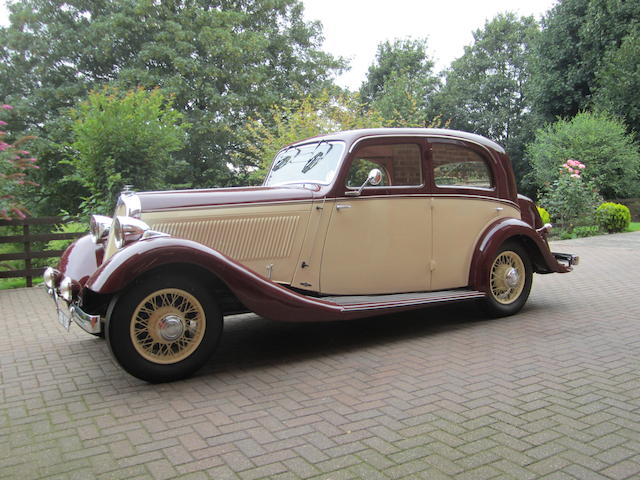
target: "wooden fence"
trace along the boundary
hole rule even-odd
[[[38,249],[38,244],[43,244],[51,240],[73,239],[84,235],[84,233],[51,233],[52,227],[63,222],[61,217],[42,217],[40,218],[28,218],[20,220],[0,220],[0,227],[21,227],[22,235],[0,235],[0,244],[16,244],[21,246],[21,252],[11,253],[0,253],[0,278],[14,278],[25,277],[28,288],[33,285],[33,278],[41,275],[46,267],[34,267],[32,260],[60,257],[64,250],[46,250],[42,248]],[[24,268],[17,270],[7,270],[3,263],[12,260],[24,260]],[[39,233],[44,231],[48,233]]]

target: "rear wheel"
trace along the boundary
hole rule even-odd
[[[533,273],[531,263],[526,251],[520,244],[512,242],[506,242],[498,251],[494,257],[488,270],[489,278],[489,292],[483,303],[484,310],[492,317],[501,317],[515,314],[523,307],[527,300],[531,289]]]
[[[201,367],[215,350],[222,332],[222,316],[216,302],[203,286],[194,279],[181,275],[164,274],[163,276],[147,276],[114,300],[106,324],[106,338],[112,353],[119,364],[129,373],[141,379],[151,382],[167,382],[187,377]]]

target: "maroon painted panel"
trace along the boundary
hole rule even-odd
[[[65,250],[59,262],[58,269],[63,274],[82,285],[84,285],[87,280],[96,270],[103,260],[104,250],[102,245],[96,245],[91,239],[90,235],[86,235],[77,240]]]
[[[114,255],[94,273],[86,284],[86,288],[101,294],[113,294],[126,287],[129,282],[153,268],[175,263],[178,257],[181,263],[193,264],[208,270],[221,279],[248,309],[266,318],[281,321],[304,322],[343,320],[353,319],[416,309],[424,306],[391,301],[386,304],[378,304],[376,309],[351,309],[317,298],[302,295],[273,282],[218,252],[195,242],[168,237],[158,237],[134,243]],[[461,295],[461,299],[465,299],[465,295]]]
[[[319,185],[309,184],[286,187],[245,187],[221,188],[202,190],[189,190],[146,192],[138,193],[141,203],[142,210],[146,212],[151,211],[179,208],[192,208],[227,205],[256,203],[311,200],[320,189]]]
[[[470,269],[469,284],[472,288],[480,291],[489,292],[489,268],[498,250],[503,243],[511,238],[526,238],[538,249],[547,271],[538,273],[565,273],[571,270],[559,263],[552,254],[545,240],[529,225],[524,221],[512,218],[502,218],[493,223],[483,234],[475,249]]]

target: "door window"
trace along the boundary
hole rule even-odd
[[[356,153],[350,167],[347,179],[347,187],[358,188],[365,182],[371,169],[376,168],[380,169],[383,175],[383,179],[379,186],[418,186],[422,185],[421,152],[418,144],[392,144],[372,145],[361,147]]]
[[[455,144],[443,143],[432,143],[433,170],[433,178],[437,187],[489,188],[493,188],[494,184],[491,168],[483,157],[475,151],[469,148]]]

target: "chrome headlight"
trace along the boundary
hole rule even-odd
[[[149,230],[150,228],[145,222],[131,217],[117,216],[113,223],[113,229],[115,244],[118,249],[122,248],[128,243],[141,239],[145,232]]]
[[[90,219],[90,233],[92,241],[97,244],[107,237],[112,223],[112,218],[106,216],[98,215],[92,215]]]
[[[70,303],[73,299],[73,283],[70,277],[66,277],[60,282],[59,292],[61,297],[66,301]]]
[[[51,267],[45,269],[43,276],[43,280],[47,288],[52,289],[56,288],[57,281],[60,274],[56,270]]]

